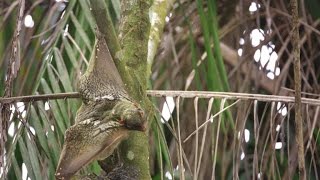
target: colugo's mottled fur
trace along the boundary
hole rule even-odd
[[[98,40],[95,47],[95,52],[92,57],[90,61],[89,65],[84,75],[80,78],[79,89],[80,93],[84,100],[89,100],[93,101],[106,99],[107,100],[118,100],[122,98],[130,99],[125,90],[124,85],[122,81],[119,73],[112,58],[105,40],[103,36],[97,31],[97,38]]]
[[[80,78],[79,89],[83,102],[77,113],[74,125],[68,128],[65,134],[65,140],[56,172],[56,179],[69,179],[79,170],[84,166],[93,161],[106,158],[111,155],[120,143],[128,136],[129,130],[138,130],[143,131],[145,128],[145,114],[140,105],[132,101],[126,91],[123,83],[111,56],[104,38],[97,32],[97,38],[98,40],[96,45],[94,54],[91,59],[87,70],[84,75]]]

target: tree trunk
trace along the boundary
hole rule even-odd
[[[151,108],[151,104],[146,95],[147,85],[150,69],[147,63],[148,42],[150,26],[149,17],[149,9],[151,5],[151,0],[131,0],[121,1],[121,15],[118,38],[114,37],[116,33],[110,23],[112,23],[106,4],[99,0],[91,0],[91,5],[92,11],[100,31],[104,34],[112,56],[118,69],[127,91],[131,97],[133,99],[141,105],[146,112],[148,120],[152,117]],[[129,138],[120,144],[120,154],[124,164],[124,166],[128,166],[136,168],[138,175],[138,179],[144,180],[151,179],[149,168],[149,154],[148,131],[144,132],[132,131],[129,136]]]

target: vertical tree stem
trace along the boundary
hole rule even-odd
[[[94,18],[95,18],[99,31],[103,34],[108,46],[109,50],[123,81],[125,82],[127,81],[131,81],[131,79],[127,74],[126,68],[125,67],[120,58],[120,57],[116,55],[121,51],[121,49],[114,26],[109,13],[107,4],[103,1],[99,0],[90,0],[91,7],[90,5],[90,7]],[[125,79],[128,78],[130,79]]]
[[[97,0],[90,0],[93,14],[100,30],[106,36],[105,38],[120,74],[125,85],[126,89],[131,97],[144,108],[148,118],[152,117],[151,106],[146,93],[148,79],[150,75],[150,66],[147,65],[148,43],[150,31],[149,13],[152,2],[152,0],[125,0],[121,1],[121,14],[118,38],[112,26],[111,21],[106,4]],[[148,132],[144,133],[138,132],[130,132],[129,139],[121,144],[120,149],[121,157],[125,166],[129,166],[133,167],[139,172],[138,179],[145,180],[151,179],[149,171],[149,153]]]
[[[19,9],[17,17],[16,30],[15,30],[12,43],[11,54],[8,65],[6,75],[5,85],[4,92],[4,97],[10,97],[12,96],[13,86],[13,82],[16,77],[17,77],[17,73],[20,67],[20,34],[22,27],[22,21],[24,13],[25,7],[25,0],[19,0],[19,6],[18,4]],[[7,140],[7,133],[10,114],[10,104],[0,104],[0,159],[0,167],[4,167],[5,165],[5,144]],[[6,177],[7,171],[6,169],[3,169],[3,172],[0,178],[1,179],[3,178],[1,177]]]
[[[104,35],[104,39],[105,38],[108,45],[109,50],[113,59],[115,59],[116,53],[120,50],[120,46],[118,41],[117,38],[116,32],[108,10],[107,4],[103,1],[99,0],[90,0],[91,8],[93,15],[95,19],[100,32]]]
[[[148,101],[146,92],[148,79],[150,74],[150,70],[148,70],[147,60],[148,44],[149,35],[150,31],[149,12],[152,2],[151,0],[123,0],[121,3],[121,13],[119,31],[119,40],[122,51],[119,54],[120,59],[124,65],[129,77],[123,79],[129,94],[132,98],[144,108],[148,118],[152,117],[150,106],[150,101]],[[129,138],[120,145],[121,157],[123,158],[124,164],[137,168],[139,175],[138,179],[145,180],[151,179],[149,171],[149,151],[148,132],[143,133],[139,132],[130,132]],[[131,81],[127,80],[131,78]]]
[[[295,129],[296,133],[295,137],[298,147],[298,159],[299,173],[300,179],[306,179],[305,167],[304,152],[304,147],[303,132],[302,121],[301,108],[302,110],[301,103],[301,80],[300,61],[299,32],[299,22],[298,5],[297,0],[290,0],[292,19],[292,29],[293,27],[292,34],[293,55],[294,61],[294,71],[295,93]]]

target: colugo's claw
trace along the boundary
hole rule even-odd
[[[96,121],[92,121],[84,121],[81,123],[76,124],[70,127],[66,132],[65,141],[60,158],[57,169],[56,174],[56,179],[68,179],[73,176],[76,172],[84,166],[91,162],[95,160],[100,160],[105,158],[112,154],[114,150],[122,140],[126,139],[128,135],[128,130],[119,123],[114,121],[110,121],[106,123],[102,123],[97,126],[94,125]]]

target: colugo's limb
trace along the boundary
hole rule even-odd
[[[88,67],[84,75],[81,77],[79,85],[79,90],[84,99],[93,101],[102,100],[108,100],[113,101],[122,98],[129,98],[125,90],[124,85],[122,81],[119,73],[112,58],[105,40],[103,36],[97,31],[97,41],[96,45],[95,50],[91,59]]]

